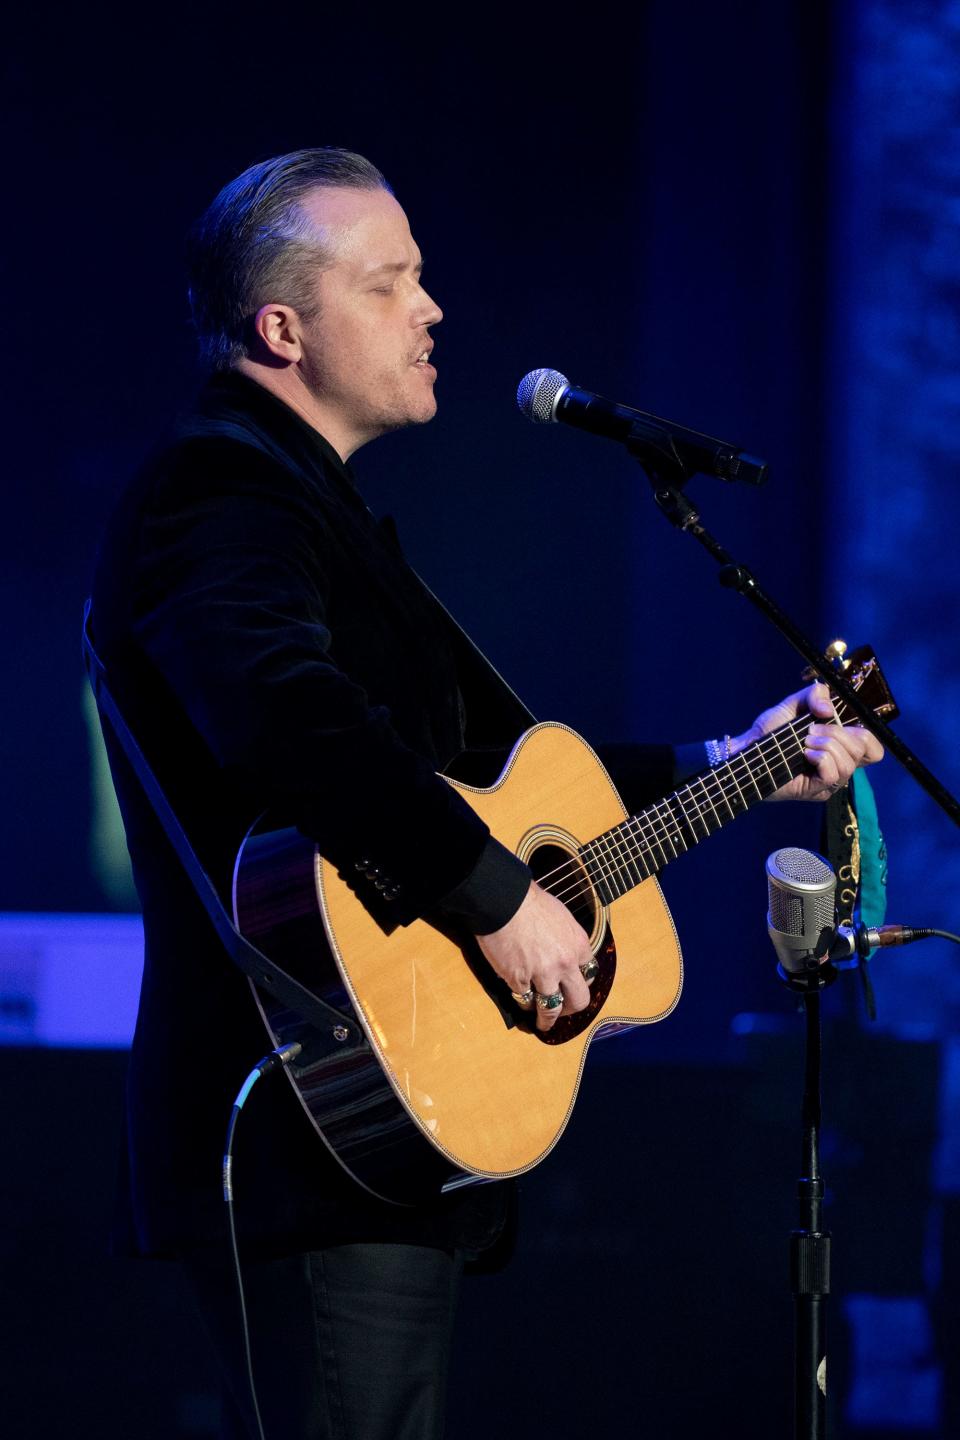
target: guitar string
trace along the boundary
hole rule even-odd
[[[586,865],[590,866],[598,878],[616,882],[616,876],[629,876],[635,884],[658,870],[696,843],[735,816],[737,811],[731,802],[729,780],[740,797],[741,809],[749,805],[739,781],[747,777],[761,799],[763,795],[748,764],[731,767],[728,777],[699,777],[638,816],[631,817],[584,848],[592,852],[566,861],[540,880],[541,886],[562,899],[572,898],[572,890],[559,888],[575,877],[582,889]],[[795,739],[791,747],[798,758],[803,752],[803,747]],[[778,745],[781,761],[791,775],[782,745]],[[677,815],[678,809],[690,832],[688,837]],[[729,810],[726,819],[720,815],[718,805]],[[712,812],[716,823],[712,828],[709,818]],[[765,763],[764,767],[773,779],[770,767]],[[703,792],[702,798],[696,795],[697,787]]]
[[[631,876],[627,889],[652,875],[691,846],[669,802],[674,799],[689,827],[695,844],[713,832],[706,817],[712,811],[719,828],[737,815],[728,797],[726,781],[730,779],[744,807],[754,803],[745,798],[739,782],[745,778],[754,789],[759,800],[764,798],[752,766],[758,759],[773,785],[771,792],[787,781],[777,781],[768,759],[767,750],[774,765],[779,764],[794,778],[789,761],[804,755],[804,740],[818,717],[804,716],[785,724],[737,754],[723,766],[699,776],[668,796],[590,842],[591,858],[600,880],[623,881],[620,877]],[[595,886],[581,857],[572,857],[542,877],[537,883],[566,904],[579,896],[592,894]],[[692,796],[695,819],[691,820],[682,796],[698,785],[704,792],[706,806]],[[720,817],[714,800],[729,811],[726,821]],[[789,759],[780,740],[784,738],[792,751]],[[594,847],[605,844],[608,855],[598,854]],[[837,714],[842,724],[843,703],[837,701]],[[660,849],[661,863],[657,863],[653,848]],[[703,826],[703,834],[697,835],[696,820]],[[669,828],[660,812],[666,812]],[[663,829],[658,835],[656,820]]]
[[[674,841],[679,840],[686,851],[690,847],[668,803],[674,798],[695,837],[695,844],[706,835],[696,836],[696,828],[682,802],[682,793],[697,784],[705,791],[708,806],[718,820],[718,829],[737,813],[729,803],[722,779],[723,772],[727,771],[740,797],[744,801],[743,793],[738,783],[737,768],[745,772],[759,799],[765,798],[757,785],[751,768],[752,758],[759,758],[775,788],[787,781],[778,782],[763,751],[777,749],[780,763],[786,767],[791,778],[795,778],[779,739],[789,731],[789,738],[795,748],[791,758],[796,759],[804,752],[800,736],[807,736],[813,724],[820,723],[817,717],[807,715],[797,718],[765,736],[732,757],[725,765],[692,780],[671,794],[640,813],[623,821],[621,825],[589,842],[591,846],[601,842],[609,844],[609,837],[632,830],[631,838],[636,839],[638,824],[646,823],[643,839],[650,848],[651,843],[660,848],[665,864],[668,859],[653,821],[645,818],[652,811],[666,810],[668,818],[673,822],[673,830],[664,832],[676,859],[678,853]],[[545,883],[550,880],[558,883],[564,872],[582,874],[583,865],[581,859],[572,857],[545,875],[537,882],[554,893],[553,888]],[[718,799],[730,812],[726,821],[720,818],[706,785],[707,780],[711,781],[715,794],[719,791]],[[695,811],[697,818],[703,821],[705,834],[713,833],[703,819],[706,809],[697,801]],[[621,855],[627,853],[630,863],[635,863],[640,857],[624,851],[621,844]],[[837,701],[838,719],[844,704],[842,700]],[[609,859],[606,863],[608,877],[612,872]]]
[[[800,732],[808,731],[813,721],[804,717],[781,728],[734,756],[722,767],[692,779],[673,793],[590,842],[586,848],[609,842],[608,837],[620,832],[647,845],[649,851],[654,844],[660,849],[666,864],[666,855],[653,820],[647,818],[650,811],[666,809],[674,827],[670,841],[676,857],[673,839],[678,838],[687,850],[689,846],[669,806],[669,800],[676,799],[695,836],[696,828],[680,798],[684,790],[691,790],[696,784],[705,791],[707,804],[694,800],[695,817],[703,822],[706,834],[713,833],[703,817],[712,811],[720,827],[737,814],[729,802],[724,780],[729,778],[743,801],[743,793],[738,782],[745,772],[759,797],[763,798],[750,770],[751,759],[763,746],[778,737],[771,748],[777,748],[782,764],[789,769],[789,765],[779,738],[785,730],[790,732],[788,739],[795,759],[804,753]],[[582,875],[583,863],[579,857],[572,857],[539,879],[540,886],[555,894],[554,886],[568,875]],[[725,821],[721,819],[714,803],[714,798],[730,812]],[[773,780],[772,770],[763,758],[764,767]],[[597,857],[600,861],[599,870],[604,871],[604,857]],[[608,876],[613,873],[608,859],[606,863]],[[639,858],[639,854],[630,856],[631,862]],[[728,776],[721,775],[724,770],[728,771]]]
[[[741,753],[728,764],[726,777],[721,770],[701,776],[599,838],[601,850],[594,840],[588,862],[581,856],[558,867],[540,882],[558,898],[569,900],[592,892],[596,877],[622,887],[611,899],[615,899],[689,849],[712,832],[708,818],[712,811],[718,829],[738,814],[730,800],[729,778],[745,809],[756,802],[746,797],[739,781],[749,781],[759,801],[787,782],[773,772],[782,765],[791,779],[795,775],[791,762],[806,753],[800,738],[817,720],[806,718],[780,729]],[[757,782],[766,770],[766,795]],[[690,839],[677,816],[677,809],[689,828]],[[705,804],[693,792],[697,785],[703,792]],[[729,810],[726,819],[719,814],[717,804]],[[558,887],[575,877],[574,883],[564,890]],[[591,864],[594,880],[586,868]],[[697,820],[703,829],[698,834]]]
[[[706,817],[712,811],[719,828],[737,815],[720,774],[725,769],[745,808],[755,802],[746,799],[737,778],[745,774],[758,799],[766,798],[757,781],[758,767],[750,768],[759,759],[772,785],[768,795],[785,782],[776,778],[767,755],[793,778],[794,772],[780,739],[788,739],[792,753],[789,759],[797,759],[805,753],[800,737],[818,722],[816,717],[803,717],[758,741],[716,771],[696,778],[641,814],[624,821],[621,826],[591,842],[593,879],[581,857],[569,860],[541,879],[547,891],[568,902],[580,895],[593,895],[597,879],[612,881],[623,888],[609,897],[614,900],[691,848],[689,841],[670,802],[675,801],[691,832],[694,845],[713,832]],[[704,829],[700,835],[684,801],[685,790],[693,802],[694,815]],[[707,805],[693,798],[693,786],[702,788]],[[726,820],[720,816],[714,798],[730,812]],[[598,841],[607,847],[606,857],[595,849]],[[575,881],[564,890],[557,887],[569,880]],[[665,826],[662,811],[666,812],[671,828]],[[654,819],[664,828],[658,836]],[[619,836],[633,842],[632,850]],[[705,781],[711,781],[713,796]],[[659,863],[653,849],[660,851]]]
[[[717,776],[704,775],[693,780],[673,794],[590,843],[591,855],[588,861],[598,879],[622,884],[622,877],[630,876],[632,881],[621,890],[621,894],[690,849],[691,845],[668,802],[674,799],[688,824],[694,845],[719,829],[738,813],[728,798],[724,785]],[[581,895],[592,893],[594,886],[583,858],[571,858],[538,881],[542,888],[567,903]],[[684,804],[682,794],[698,785],[705,792],[706,804],[691,795],[692,807]],[[740,797],[742,809],[757,802],[745,799],[732,763],[729,777]],[[745,773],[759,800],[765,797],[749,767],[744,765],[738,768]],[[803,754],[803,747],[794,736],[794,758]],[[726,818],[720,817],[714,798],[730,812]],[[717,823],[713,830],[706,818],[712,811]],[[764,766],[774,783],[773,789],[779,788],[765,760]],[[787,764],[783,747],[778,745],[782,764]],[[672,829],[667,828],[660,811],[665,811]],[[661,820],[662,832],[657,832],[655,819]],[[696,820],[702,825],[702,833],[697,833]],[[606,854],[596,848],[599,844],[606,848]],[[658,861],[654,850],[661,852]]]
[[[639,883],[657,873],[669,863],[704,838],[714,833],[738,813],[725,796],[720,803],[730,810],[730,816],[721,818],[702,780],[697,782],[706,795],[706,805],[691,795],[686,805],[679,793],[671,797],[687,819],[692,837],[687,837],[666,801],[651,809],[665,809],[674,828],[658,835],[648,820],[644,830],[634,822],[623,826],[624,840],[611,841],[602,836],[606,852],[597,850],[597,842],[593,842],[588,860],[570,861],[558,875],[542,887],[566,904],[592,893],[597,882],[606,881],[611,901],[618,898]],[[756,789],[758,799],[766,798],[751,775],[750,782]],[[717,819],[712,829],[707,817],[712,813]],[[742,807],[755,803],[742,798]],[[696,820],[700,822],[701,830],[698,834]]]

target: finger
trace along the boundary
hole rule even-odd
[[[833,792],[849,782],[858,766],[868,762],[865,758],[864,750],[859,747],[851,747],[825,741],[813,747],[808,758],[811,767],[815,772],[818,779]]]
[[[579,967],[569,976],[564,978],[561,983],[564,999],[563,1013],[568,1014],[576,1013],[586,1008],[590,1002],[590,991],[589,986]]]
[[[822,729],[818,727],[812,727],[808,740],[810,762],[818,765],[818,756],[829,755],[836,766],[838,778],[845,782],[858,766],[874,763],[883,757],[883,748],[869,732],[858,727]]]
[[[837,724],[830,725],[816,724],[810,727],[806,741],[819,749],[830,747],[847,753],[858,760],[866,751],[866,732],[858,727],[845,728]]]
[[[511,991],[512,999],[519,1009],[529,1011],[535,1008],[536,998],[535,992],[532,988],[528,988],[522,991]]]
[[[832,747],[829,741],[816,737],[808,740],[805,750],[805,758],[819,781],[831,791],[839,788],[856,766],[845,765],[842,758],[843,752]]]
[[[573,974],[567,974],[553,984],[536,984],[537,1029],[549,1030],[561,1016],[573,1014],[587,1008],[590,1000],[589,985],[577,968]]]
[[[535,997],[536,1013],[536,1029],[543,1031],[549,1031],[564,1012],[564,999],[562,989],[558,984],[552,987],[545,985],[543,989],[537,989]]]
[[[844,732],[850,735],[859,737],[862,743],[863,749],[859,762],[862,766],[877,763],[884,758],[884,748],[881,742],[869,731],[860,727],[850,727]]]
[[[537,1008],[537,1029],[548,1030],[563,1016],[569,1016],[587,1008],[590,1000],[590,992],[588,984],[578,970],[575,977],[566,976],[551,989],[538,989],[536,1002]],[[561,998],[560,1003],[550,1003],[558,994]]]
[[[599,962],[594,955],[589,960],[580,964],[579,968],[580,972],[588,986],[592,986],[599,973],[600,967]]]
[[[829,719],[835,715],[834,707],[830,691],[827,685],[822,682],[815,682],[805,693],[804,698],[810,713]]]

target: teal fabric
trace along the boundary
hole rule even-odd
[[[859,895],[854,918],[869,927],[882,925],[886,914],[887,896],[887,852],[879,823],[875,794],[866,773],[860,768],[852,776],[851,787],[852,803],[857,817],[861,858]]]

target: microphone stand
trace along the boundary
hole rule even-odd
[[[830,1286],[830,1234],[822,1229],[824,1185],[819,1162],[821,1107],[821,1018],[820,991],[836,979],[837,970],[825,961],[797,976],[778,968],[783,982],[802,996],[806,1022],[805,1080],[802,1107],[802,1172],[798,1182],[799,1226],[790,1236],[791,1287],[795,1298],[795,1377],[794,1440],[824,1440],[826,1433],[826,1302]],[[748,567],[738,563],[702,523],[698,512],[681,491],[692,473],[669,446],[652,458],[650,438],[635,427],[625,446],[649,476],[658,508],[675,527],[690,535],[718,562],[720,583],[750,601],[786,639],[813,670],[842,699],[864,727],[872,732],[959,828],[960,802],[860,697],[844,676],[761,587]]]
[[[827,1326],[826,1303],[830,1288],[831,1234],[822,1228],[824,1187],[819,1158],[821,1115],[821,1067],[822,1045],[820,991],[835,981],[838,973],[830,963],[824,963],[799,974],[790,974],[779,964],[777,973],[789,989],[803,997],[806,1038],[804,1086],[802,1101],[801,1174],[797,1183],[798,1227],[790,1234],[790,1280],[795,1302],[794,1374],[794,1440],[823,1440],[826,1435],[826,1338]]]
[[[682,492],[682,485],[689,476],[685,471],[680,479],[664,480],[651,463],[649,439],[638,436],[625,447],[648,473],[658,508],[675,527],[692,536],[720,565],[719,580],[724,587],[734,590],[752,603],[800,654],[814,672],[840,696],[862,725],[877,737],[888,751],[900,762],[916,782],[930,795],[956,825],[960,828],[960,803],[879,716],[866,704],[844,676],[761,587],[749,569],[736,561],[702,523],[698,512]]]

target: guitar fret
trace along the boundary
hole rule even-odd
[[[805,716],[796,718],[764,736],[714,769],[706,770],[673,792],[581,848],[580,855],[604,904],[619,897],[738,816],[779,789],[803,770],[806,736],[815,719]]]
[[[650,874],[652,875],[657,873],[658,867],[655,855],[651,845],[649,835],[643,828],[637,837],[639,846],[644,857],[644,862]]]
[[[591,884],[596,891],[602,904],[607,905],[618,896],[611,894],[606,882],[607,877],[602,868],[597,848],[597,839],[589,844],[580,847],[578,857],[583,865]]]
[[[689,786],[689,791],[694,792],[694,786],[699,786],[702,792],[702,798],[697,797],[697,811],[700,818],[708,835],[714,835],[723,824],[718,812],[704,776],[698,775]],[[710,818],[711,814],[715,824],[711,825]]]
[[[729,796],[727,782],[731,781],[736,795],[742,806],[746,809],[746,802],[729,762],[710,773],[714,785],[719,791],[722,800],[729,812],[729,819],[735,818],[737,811]],[[722,826],[726,822],[717,811],[719,824]]]
[[[637,860],[637,864],[642,867],[643,872],[642,879],[648,878],[655,873],[656,867],[652,864],[652,859],[642,840],[638,835],[634,834],[634,841]]]
[[[633,822],[629,820],[618,827],[618,833],[623,835],[623,848],[627,856],[626,865],[627,872],[633,885],[639,884],[643,879],[648,878],[646,873],[640,873],[640,867],[643,862],[642,853],[636,843],[636,838],[633,832]]]
[[[599,845],[599,857],[602,861],[604,868],[604,878],[611,900],[618,898],[625,892],[618,885],[617,880],[611,860],[609,842],[606,834],[599,837],[593,843],[595,853]]]
[[[640,883],[652,873],[648,856],[643,843],[642,835],[638,833],[638,822],[641,817],[630,817],[619,827],[625,838],[625,843],[631,858],[630,867],[635,883]]]
[[[655,846],[660,858],[660,862],[657,866],[658,870],[666,866],[672,858],[676,858],[676,851],[674,847],[672,856],[667,851],[667,845],[671,843],[671,837],[660,813],[661,802],[659,801],[644,811],[644,818],[648,819],[652,844]]]
[[[682,853],[686,853],[689,848],[689,843],[683,831],[682,821],[683,817],[682,807],[679,807],[679,800],[676,793],[668,797],[662,802],[668,810],[674,825],[674,843],[678,842],[682,847]],[[680,808],[680,820],[677,816],[677,809]],[[673,803],[677,801],[677,808]]]
[[[633,883],[629,871],[629,860],[621,834],[621,827],[617,826],[608,833],[608,843],[614,856],[618,883],[624,887],[624,893],[631,888]]]
[[[786,771],[788,779],[792,779],[794,774],[793,770],[786,758],[778,737],[778,732],[775,731],[768,737],[777,750],[780,762]],[[787,783],[786,781],[781,781],[780,784]]]
[[[626,890],[632,889],[642,877],[638,876],[635,850],[633,846],[630,831],[625,823],[616,827],[611,833],[615,836],[619,857],[619,869]]]
[[[656,874],[656,865],[651,853],[645,831],[643,831],[643,815],[632,815],[628,821],[623,822],[623,828],[628,833],[633,845],[633,855],[635,855],[635,864],[642,868],[643,873],[639,880],[649,880],[652,874]]]
[[[610,878],[617,888],[620,894],[624,894],[631,888],[625,877],[621,854],[620,854],[615,830],[606,832],[604,839],[610,872]]]
[[[688,826],[694,844],[698,843],[701,839],[709,836],[711,832],[698,805],[693,798],[691,788],[688,784],[674,794],[682,815]],[[690,802],[694,809],[694,814],[704,829],[702,834],[697,833],[696,823],[690,819],[684,799],[685,795],[689,797]]]
[[[704,792],[707,802],[705,807],[700,797],[696,798],[697,811],[704,827],[704,834],[707,838],[720,828],[722,822],[712,803],[709,794],[701,779],[700,787]],[[716,823],[713,827],[710,822],[711,814]]]
[[[742,762],[741,768],[746,771],[750,781],[753,785],[759,800],[765,799],[764,793],[761,789],[754,771],[752,758],[747,758],[751,755],[749,751],[741,754],[740,758]],[[755,748],[759,751],[760,745]]]
[[[803,767],[806,735],[809,729],[809,722],[795,721],[786,727],[786,741],[790,748],[786,753],[784,761],[786,767],[791,778],[799,774]],[[778,735],[776,742],[783,752],[783,748]]]
[[[663,822],[665,836],[673,852],[671,858],[676,859],[681,852],[676,846],[679,839],[685,853],[687,847],[677,825],[675,816],[669,804],[668,797],[656,802],[656,809],[659,817],[665,810],[666,818]]]
[[[664,846],[658,835],[656,826],[651,823],[650,828],[650,838],[651,854],[655,850],[659,852],[660,862],[655,868],[658,870],[666,866],[668,859]],[[651,815],[651,810],[655,810],[656,807],[652,807],[643,813],[645,817]]]
[[[704,796],[711,812],[716,820],[716,829],[720,829],[724,823],[721,819],[717,811],[705,782],[704,776],[697,777],[696,782],[704,792]],[[701,814],[704,818],[704,824],[708,823],[705,816],[705,812],[701,811]],[[708,833],[716,833],[708,828]]]

